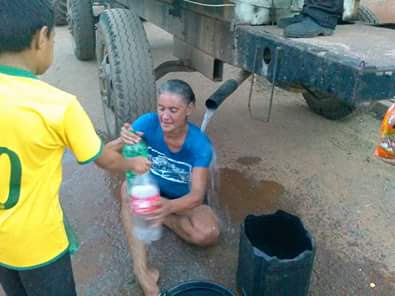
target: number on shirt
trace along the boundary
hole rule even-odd
[[[9,193],[7,198],[4,203],[0,202],[0,209],[9,209],[15,206],[19,199],[20,194],[21,176],[21,163],[18,155],[14,152],[4,147],[0,147],[0,156],[6,155],[9,159],[11,166],[11,170],[9,188]]]

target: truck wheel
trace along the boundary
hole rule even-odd
[[[310,109],[314,112],[328,119],[332,120],[336,120],[341,119],[351,114],[355,110],[355,106],[346,103],[335,97],[331,96],[321,93],[317,92],[313,92],[307,89],[303,94],[305,100]]]
[[[142,22],[136,14],[129,10],[125,9],[112,9],[104,11],[101,15],[97,26],[96,53],[99,69],[99,80],[107,132],[111,139],[118,136],[123,123],[133,121],[141,114],[155,110],[156,104],[155,77],[154,79],[152,59],[148,42]]]
[[[68,24],[67,23],[67,0],[53,0],[53,4],[55,16],[55,24],[60,26]]]
[[[76,57],[80,60],[92,60],[95,56],[95,20],[92,9],[92,0],[68,0],[69,22],[69,28],[73,37],[73,43],[74,53]]]

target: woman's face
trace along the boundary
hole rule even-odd
[[[191,113],[193,104],[187,104],[186,102],[180,95],[168,92],[165,92],[159,95],[157,109],[161,127],[164,133],[168,133],[184,128],[187,123],[187,118]]]

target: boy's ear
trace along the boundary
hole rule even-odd
[[[33,38],[32,43],[32,48],[38,50],[43,48],[48,41],[49,37],[49,30],[47,26],[43,26],[41,29],[36,32]]]

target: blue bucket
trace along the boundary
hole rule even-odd
[[[205,281],[191,281],[182,283],[173,288],[172,288],[165,292],[160,294],[160,296],[235,296],[229,290],[218,284],[213,282]]]

